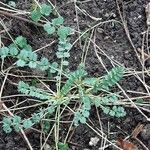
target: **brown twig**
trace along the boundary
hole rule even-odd
[[[149,148],[147,148],[143,142],[136,137],[137,138],[133,138],[146,150],[149,150]]]
[[[138,124],[135,128],[132,133],[132,138],[136,138],[138,135],[143,129],[144,125],[142,124]]]
[[[0,10],[0,16],[6,16],[18,19],[19,20],[33,24],[37,26],[38,26],[42,27],[43,25],[43,24],[35,22],[31,20],[25,19],[27,18],[23,18],[19,16],[18,16],[15,14],[14,14]]]
[[[137,137],[139,134],[143,129],[144,125],[142,124],[138,124],[133,131],[131,135],[131,138],[136,140],[145,150],[149,150],[141,140],[140,141],[138,137]]]

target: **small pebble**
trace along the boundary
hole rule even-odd
[[[106,12],[105,17],[109,17],[110,15],[111,14],[107,13]]]
[[[109,36],[105,36],[104,39],[105,40],[109,39]]]
[[[115,13],[111,13],[111,16],[115,18],[116,16],[116,14]]]
[[[44,149],[45,150],[51,150],[51,148],[49,144],[45,144]]]
[[[99,138],[97,137],[91,137],[89,144],[91,146],[96,146],[99,141]]]
[[[150,124],[147,124],[147,126],[146,124],[141,132],[141,137],[145,140],[150,140]]]

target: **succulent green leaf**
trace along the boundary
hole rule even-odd
[[[58,26],[63,24],[64,22],[64,18],[60,16],[57,18],[52,19],[52,22],[53,26]]]
[[[49,34],[51,35],[51,34],[55,33],[55,27],[50,24],[52,23],[48,22],[45,24],[44,23],[44,27],[43,25],[45,31]]]
[[[74,123],[76,126],[80,123],[85,124],[88,117],[89,117],[90,113],[91,112],[89,112],[91,108],[90,99],[86,96],[82,96],[85,98],[81,98],[83,102],[83,104],[81,108],[81,110],[80,110],[76,112],[75,111],[74,119]]]
[[[38,99],[44,100],[49,99],[49,93],[46,92],[41,89],[37,88],[33,86],[30,86],[22,81],[21,80],[18,84],[18,91],[22,93],[30,96],[40,98]]]
[[[28,44],[24,46],[23,50],[27,51],[32,52],[32,48],[31,45]]]
[[[48,107],[48,109],[47,109],[49,114],[53,114],[51,113],[55,112],[55,106],[51,105],[53,106]]]
[[[5,47],[1,47],[3,48],[0,48],[0,54],[1,58],[3,58],[7,57],[9,52],[9,48]]]
[[[91,113],[87,110],[86,110],[83,112],[82,113],[85,118],[88,118],[90,114]]]
[[[82,116],[80,119],[80,123],[83,124],[87,123],[86,122],[86,118]]]
[[[68,61],[64,61],[61,63],[65,66],[68,66],[69,64],[69,62]]]
[[[16,62],[17,66],[22,67],[26,66],[26,62],[24,60],[20,59]]]
[[[73,122],[74,120],[74,125],[77,126],[79,125],[80,119],[82,116],[82,114],[78,111],[74,113],[74,118]]]
[[[110,109],[109,114],[110,116],[114,117],[115,115],[115,111],[111,110]]]
[[[57,58],[59,58],[59,59],[64,57],[64,53],[62,52],[57,51],[56,54]]]
[[[31,19],[36,22],[39,21],[42,15],[40,9],[41,8],[38,8],[34,10],[31,12]]]
[[[19,132],[21,128],[21,117],[16,115],[14,117],[13,115],[12,122],[12,126],[14,127],[15,131]]]
[[[141,98],[139,99],[138,99],[134,102],[136,103],[143,104],[144,102],[145,101]]]
[[[104,76],[104,77],[101,81],[100,83],[102,88],[103,88],[107,90],[114,85],[122,78],[125,71],[126,70],[122,67],[117,67],[113,68],[111,71],[110,70],[106,76]]]
[[[39,123],[41,119],[42,116],[38,113],[34,113],[33,115],[32,113],[32,121],[35,123]]]
[[[9,52],[11,56],[16,56],[18,53],[19,52],[15,44],[10,44],[9,47]]]
[[[118,101],[118,96],[114,94],[111,94],[109,98],[109,102],[110,102],[114,103]]]
[[[72,33],[72,29],[70,27],[66,27],[62,26],[58,29],[57,33],[61,40],[65,40],[69,34],[70,35]]]
[[[12,118],[10,117],[4,117],[3,119],[3,123],[11,125],[12,123]]]
[[[93,103],[94,103],[96,107],[100,107],[102,105],[101,98],[95,98],[94,100],[93,98]]]
[[[101,79],[97,78],[91,77],[93,78],[87,78],[83,80],[83,83],[86,85],[91,86],[95,86],[100,80]]]
[[[3,131],[6,133],[11,133],[12,131],[11,125],[10,127],[8,124],[4,124],[3,122]]]
[[[105,114],[109,114],[110,110],[110,108],[108,107],[103,107],[102,109]]]
[[[25,121],[24,119],[23,126],[25,129],[31,128],[33,124],[31,120],[30,119],[26,119]]]
[[[56,69],[58,68],[58,63],[57,62],[53,62],[51,65],[50,69],[50,73],[56,73]]]
[[[61,52],[65,51],[65,49],[62,45],[58,45],[58,51]]]
[[[64,52],[63,55],[64,58],[66,58],[70,57],[70,53],[68,52]]]
[[[23,49],[23,51],[22,49],[17,57],[20,59],[25,60],[23,61],[28,61],[29,53],[29,52]]]
[[[37,54],[33,52],[31,52],[30,51],[29,56],[30,61],[37,61]]]
[[[10,117],[4,117],[2,121],[3,125],[2,124],[3,129],[5,132],[6,133],[10,133],[12,130],[11,126],[12,122],[12,118]]]
[[[91,108],[91,101],[89,97],[90,96],[82,96],[81,99],[83,103],[83,107],[81,108],[85,108],[83,110],[90,110]],[[84,112],[85,111],[83,111],[83,112]]]
[[[69,148],[67,144],[65,143],[66,144],[59,142],[58,144],[59,150],[68,150]]]
[[[42,3],[40,11],[41,13],[42,14],[46,16],[49,16],[52,11],[52,9],[51,5],[43,4]]]
[[[62,95],[66,95],[70,90],[71,88],[75,83],[78,79],[82,78],[87,75],[87,73],[84,69],[80,68],[78,69],[74,72],[70,73],[70,77],[69,78],[66,82],[64,86],[62,87],[61,92]]]
[[[47,133],[48,133],[51,127],[51,125],[49,121],[43,121],[42,125],[43,129],[44,132]]]
[[[72,48],[72,44],[71,44],[68,42],[63,42],[63,44],[59,42],[58,49],[58,51],[61,51],[59,52],[64,51],[68,51]]]
[[[24,36],[19,36],[15,39],[15,43],[21,48],[23,48],[27,45],[27,41],[26,38],[22,37]]]
[[[40,70],[41,69],[43,71],[47,70],[48,69],[50,64],[47,58],[43,57],[40,61],[38,66]]]
[[[72,44],[68,43],[67,42],[64,46],[65,50],[70,50],[72,48]]]
[[[21,117],[20,116],[16,116],[16,114],[13,118],[13,125],[18,124],[22,123],[21,122]]]
[[[36,62],[32,61],[30,61],[28,65],[30,68],[36,68],[37,64]]]
[[[123,107],[119,106],[113,106],[112,109],[115,113],[115,116],[119,118],[119,117],[123,117],[126,116],[126,113]]]
[[[31,51],[29,51],[28,54],[29,61],[28,66],[31,68],[36,68],[38,62],[37,59],[37,54]]]

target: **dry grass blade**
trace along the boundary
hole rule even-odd
[[[38,26],[42,27],[43,25],[44,24],[37,23],[35,22],[22,17],[18,16],[15,14],[10,13],[5,11],[0,10],[0,16],[5,16],[18,19],[19,20],[33,24],[37,26]]]

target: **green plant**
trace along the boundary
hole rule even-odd
[[[80,96],[73,96],[76,97],[80,100],[81,104],[81,107],[75,114],[74,122],[76,126],[80,123],[85,123],[87,118],[89,117],[91,106],[94,105],[101,108],[105,114],[109,114],[111,116],[122,117],[126,115],[124,108],[120,106],[117,106],[118,102],[118,96],[115,94],[108,94],[105,96],[100,97],[99,95],[93,95],[92,91],[95,87],[95,82],[91,82],[91,78],[90,81],[90,85],[86,84],[89,83],[87,79],[86,78],[87,73],[84,69],[80,67],[75,71],[71,73],[70,72],[69,78],[66,82],[62,87],[60,91],[59,95],[46,92],[41,89],[37,88],[33,86],[30,86],[22,81],[19,82],[18,87],[18,91],[25,94],[29,96],[35,97],[42,100],[48,101],[49,105],[52,105],[42,111],[40,109],[40,116],[42,116],[48,112],[49,113],[53,107],[54,106],[62,104],[68,103],[71,99],[69,99],[72,89],[73,90],[78,89],[78,92],[75,94]],[[18,125],[14,125],[13,121],[12,123],[13,117],[12,119],[8,118],[8,121],[5,117],[3,121],[4,125],[3,127],[6,132],[11,132],[10,125],[11,127],[12,125],[17,132],[20,127],[26,128],[26,126],[28,126],[32,125],[36,122],[40,122],[38,121],[43,118],[38,116],[37,114],[35,118],[39,118],[37,119],[33,119],[33,118],[24,123],[21,120],[21,126],[18,127],[20,124],[20,119],[17,118],[19,123]],[[117,79],[118,74],[114,74],[114,70],[117,70],[118,73],[123,74],[123,69],[120,69],[123,67],[118,67],[113,69],[112,70],[97,83],[101,85],[104,80],[109,76],[110,77],[106,79],[110,81],[110,82],[117,83],[118,81],[118,77]],[[108,75],[113,74],[113,77]],[[119,69],[122,72],[118,72]],[[32,121],[34,120],[39,120],[37,121]],[[95,78],[92,80],[95,81]],[[100,90],[100,87],[97,88]],[[5,130],[8,129],[8,131]],[[55,105],[52,104],[54,103]]]
[[[46,71],[46,70],[53,74],[57,69],[57,64],[56,62],[50,63],[46,57],[41,58],[39,59],[37,54],[36,53],[32,51],[32,47],[28,44],[26,38],[20,36],[15,39],[14,43],[10,44],[8,47],[4,47],[0,48],[0,54],[1,58],[12,57],[16,59],[17,59],[16,64],[19,67],[27,67],[37,69],[44,71]]]
[[[82,105],[80,109],[76,112],[75,111],[75,116],[74,121],[76,126],[77,125],[80,123],[86,123],[86,121],[90,114],[90,110],[92,105],[94,105],[98,108],[101,108],[105,114],[107,114],[114,117],[123,117],[127,114],[122,106],[116,106],[117,102],[118,102],[118,98],[117,94],[106,94],[106,96],[104,96],[100,97],[99,95],[97,96],[98,91],[101,91],[102,93],[104,86],[108,91],[108,87],[112,86],[118,82],[121,78],[123,76],[124,70],[122,67],[115,67],[117,68],[113,68],[110,72],[101,79],[99,78],[85,78],[82,83],[83,83],[82,86],[79,86],[80,99],[82,100]],[[87,86],[89,86],[89,88],[84,88]],[[109,106],[109,104],[113,105],[113,107],[111,106]]]
[[[38,21],[41,19],[42,15],[48,16],[52,13],[52,9],[51,5],[48,5],[44,3],[40,5],[42,6],[40,7],[36,6],[34,10],[31,12],[31,16],[32,20],[37,22]]]
[[[10,133],[12,130],[13,129],[18,132],[21,130],[19,129],[27,129],[31,127],[35,124],[39,123],[44,116],[48,114],[50,115],[51,114],[55,111],[56,104],[52,104],[54,105],[48,106],[48,107],[44,109],[40,109],[39,112],[32,114],[32,116],[31,117],[27,119],[23,119],[19,116],[15,115],[15,116],[4,117],[3,120],[3,129],[6,133]]]
[[[16,131],[20,131],[20,129],[26,129],[31,127],[35,124],[39,123],[43,118],[49,116],[55,112],[55,109],[63,105],[65,106],[69,104],[70,101],[75,100],[79,103],[79,107],[74,113],[74,124],[77,125],[81,123],[85,123],[89,117],[91,108],[93,105],[101,109],[104,113],[114,117],[122,117],[126,115],[126,113],[123,107],[119,105],[119,97],[117,93],[111,93],[109,90],[122,78],[125,71],[124,67],[115,67],[104,76],[99,78],[89,77],[85,69],[84,65],[80,65],[75,71],[71,72],[66,70],[69,63],[68,60],[70,53],[69,52],[73,45],[69,41],[68,37],[74,31],[69,27],[65,27],[63,17],[59,16],[47,22],[43,25],[44,30],[50,35],[54,35],[58,38],[58,42],[56,55],[59,62],[54,62],[56,61],[51,62],[45,57],[40,58],[37,53],[33,51],[31,46],[28,44],[27,39],[22,36],[18,36],[11,45],[0,47],[0,56],[4,61],[8,57],[12,57],[16,60],[15,64],[19,67],[28,67],[32,69],[36,69],[47,72],[53,80],[54,90],[46,91],[40,88],[36,88],[36,87],[22,81],[18,82],[18,92],[25,94],[27,96],[33,97],[40,101],[44,101],[47,106],[41,107],[37,113],[31,114],[31,118],[22,118],[16,115],[3,118],[3,129],[6,133],[10,133],[13,129]],[[53,9],[50,5],[42,4],[41,7],[36,7],[31,14],[31,18],[35,21],[39,21],[42,16],[48,16],[52,13]],[[50,127],[45,124],[45,128],[47,131]],[[65,149],[65,145],[61,145],[62,149]]]
[[[57,50],[56,56],[59,58],[68,58],[70,55],[68,51],[70,50],[72,46],[69,42],[67,38],[68,36],[69,35],[73,33],[73,31],[70,27],[66,27],[63,25],[64,21],[64,18],[62,16],[58,16],[50,21],[47,21],[43,26],[44,30],[50,35],[55,34],[59,37],[58,52]],[[39,21],[41,19],[42,15],[49,16],[52,12],[53,10],[51,6],[46,4],[42,4],[41,7],[38,7],[38,6],[32,11],[31,16],[32,20],[37,21]],[[66,66],[68,65],[68,61],[66,59],[63,63],[64,66]]]
[[[33,86],[30,86],[22,81],[20,81],[18,85],[18,91],[24,94],[34,97],[38,98],[42,100],[44,100],[49,99],[50,95],[50,94],[46,92],[41,89],[37,88]]]
[[[69,149],[67,144],[66,144],[59,142],[58,146],[59,150],[68,150]]]

